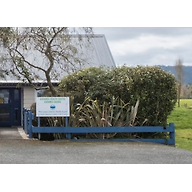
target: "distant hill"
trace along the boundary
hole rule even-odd
[[[183,66],[184,72],[184,84],[191,84],[192,86],[192,66]],[[160,67],[160,68],[166,71],[175,75],[176,75],[176,72],[174,66],[164,66],[162,65],[158,67]]]

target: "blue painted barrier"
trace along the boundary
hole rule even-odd
[[[31,135],[30,130],[31,130],[32,122],[33,118],[34,120],[34,116],[32,112],[31,111],[24,108],[23,111],[23,128],[26,134],[27,134]]]
[[[42,133],[62,133],[66,134],[66,138],[70,140],[73,140],[78,141],[75,139],[71,139],[71,134],[76,133],[74,134],[91,133],[150,133],[154,132],[169,133],[169,138],[165,139],[145,139],[141,138],[133,139],[91,139],[90,140],[94,141],[105,141],[133,141],[148,142],[152,142],[171,145],[175,145],[175,127],[173,123],[170,123],[169,126],[165,127],[161,126],[142,126],[130,127],[132,126],[126,127],[68,127],[67,123],[66,122],[66,127],[36,127],[32,125],[32,123],[33,115],[31,111],[24,111],[26,114],[28,121],[25,120],[23,121],[29,125],[24,124],[25,130],[27,126],[29,137],[30,138],[32,138],[32,134],[35,133],[41,134]],[[77,139],[80,141],[89,139]]]

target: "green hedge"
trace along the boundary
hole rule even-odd
[[[108,86],[110,83],[109,78],[107,78],[107,74],[110,72],[101,68],[91,67],[92,68],[87,68],[80,71],[64,77],[61,82],[59,86],[59,90],[63,92],[65,96],[74,96],[74,103],[83,103],[85,99],[85,98],[89,97],[94,100],[97,99],[102,103],[104,102],[102,101],[107,101],[111,100],[111,95]]]
[[[60,91],[64,92],[64,95],[73,96],[75,97],[75,103],[82,103],[86,97],[90,97],[92,99],[96,99],[102,103],[105,101],[109,102],[113,96],[117,98],[118,97],[124,101],[125,103],[129,102],[133,107],[138,99],[140,102],[137,117],[137,125],[161,125],[165,126],[167,123],[167,117],[171,112],[175,105],[177,96],[176,83],[174,76],[164,71],[158,67],[127,67],[123,66],[123,67],[116,68],[109,70],[105,70],[101,68],[95,68],[93,67],[85,69],[67,76],[63,78],[59,86]]]
[[[174,107],[176,102],[177,96],[176,81],[173,75],[170,74],[157,67],[141,67],[140,66],[133,68],[129,68],[125,67],[114,69],[113,72],[114,74],[118,74],[120,78],[120,82],[115,86],[117,91],[112,94],[116,94],[122,98],[126,102],[130,102],[131,105],[135,105],[134,104],[138,98],[140,102],[138,114],[138,124],[141,125],[145,122],[145,125],[167,125],[167,116],[170,114]],[[118,77],[114,75],[114,81],[118,82]],[[119,90],[118,88],[119,85]]]

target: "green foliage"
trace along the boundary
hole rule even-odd
[[[174,122],[176,129],[192,129],[192,99],[181,99],[181,103],[180,107],[176,106],[175,107],[174,109],[168,117],[168,123]]]
[[[131,106],[127,103],[126,105],[121,99],[117,98],[114,98],[113,96],[112,101],[108,103],[104,102],[103,104],[99,104],[98,100],[93,100],[89,98],[86,98],[84,102],[81,104],[77,104],[76,113],[76,118],[79,119],[80,125],[78,126],[92,127],[96,127],[121,126],[133,126],[135,121],[136,116],[139,104],[139,101],[137,101],[135,107]]]
[[[120,84],[121,89],[117,92],[125,102],[129,101],[131,105],[138,99],[140,100],[140,104],[138,114],[138,124],[142,124],[144,121],[146,125],[166,125],[167,117],[173,109],[175,105],[177,96],[176,83],[175,78],[170,74],[164,71],[157,67],[141,67],[139,66],[135,68],[128,68],[124,67],[119,69],[114,69],[119,71],[121,79]],[[124,80],[124,83],[121,82]]]
[[[137,125],[161,125],[165,126],[167,123],[167,117],[171,112],[175,105],[177,96],[176,83],[174,76],[164,71],[158,67],[128,67],[122,66],[124,67],[115,68],[111,70],[105,70],[101,68],[90,68],[84,69],[78,72],[65,77],[61,82],[59,87],[62,92],[64,92],[64,95],[73,95],[75,98],[75,103],[82,103],[87,96],[94,100],[97,99],[99,103],[110,102],[111,97],[119,98],[125,102],[130,104],[130,106],[134,106],[134,105],[138,99],[140,102],[137,118]]]
[[[78,70],[82,65],[82,63],[86,63],[85,59],[82,56],[82,47],[88,47],[90,44],[90,39],[93,33],[92,28],[80,27],[81,28],[63,27],[16,27],[12,28],[6,27],[0,27],[0,43],[2,50],[3,55],[0,57],[1,63],[2,72],[6,75],[12,75],[18,79],[26,81],[32,85],[36,86],[33,80],[42,80],[47,83],[49,89],[52,96],[57,96],[57,92],[51,81],[61,79],[61,74],[70,72]],[[82,38],[79,32],[83,32],[86,34],[86,38]],[[73,34],[78,34],[78,38],[74,38]]]
[[[137,101],[135,107],[131,107],[128,103],[126,104],[120,99],[119,98],[115,98],[113,97],[109,103],[103,102],[105,103],[101,104],[97,100],[93,100],[89,98],[86,98],[84,102],[81,104],[77,104],[73,115],[75,116],[76,122],[77,124],[72,126],[85,127],[100,127],[121,126],[134,126],[134,123],[136,118],[139,102],[140,101]],[[89,134],[85,135],[88,137],[97,138],[110,138],[114,137],[117,133],[111,134],[107,133],[109,134]]]
[[[122,126],[134,126],[135,121],[139,104],[139,101],[136,102],[135,106],[131,106],[127,103],[126,105],[121,99],[113,97],[109,103],[103,102],[105,103],[101,104],[97,100],[93,100],[89,98],[85,98],[84,102],[81,104],[75,104],[72,97],[70,104],[71,104],[70,108],[71,114],[69,120],[69,126],[74,127],[99,127]],[[65,118],[61,117],[45,117],[41,119],[41,126],[52,126],[50,127],[59,126],[65,126]],[[98,138],[110,138],[115,137],[116,133],[112,134],[86,134],[87,137]],[[44,134],[43,136],[45,140],[49,140],[51,138],[61,139],[65,138],[65,134]],[[31,111],[35,114],[36,112],[36,104],[31,105]],[[36,115],[33,121],[33,125],[37,126],[37,119]]]
[[[91,67],[92,68],[87,68],[80,71],[64,77],[61,82],[59,86],[59,90],[64,93],[64,95],[70,96],[74,96],[74,102],[77,103],[83,103],[85,98],[89,97],[93,99],[98,99],[101,103],[105,101],[110,101],[109,92],[109,80],[107,77],[108,71],[106,71],[101,68]]]
[[[12,28],[10,27],[0,27],[0,41],[4,44],[2,45],[6,47],[7,44],[9,40],[10,37],[11,39],[12,32]]]
[[[190,150],[192,151],[192,112],[192,99],[181,99],[180,107],[177,107],[177,105],[168,117],[168,123],[173,122],[175,126],[176,132],[176,146],[179,148]]]

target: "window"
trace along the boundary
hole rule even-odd
[[[0,104],[8,104],[9,102],[9,90],[5,89],[1,89],[3,90],[0,90]]]
[[[18,89],[14,89],[14,101],[19,101],[19,90]]]

